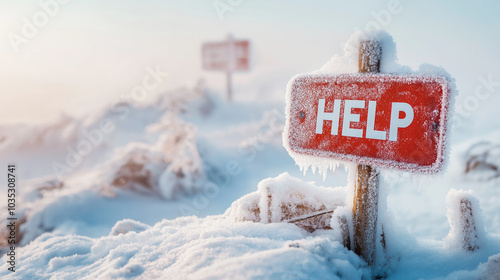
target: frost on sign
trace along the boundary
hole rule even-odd
[[[409,171],[434,173],[439,171],[443,166],[448,104],[450,90],[448,80],[439,76],[395,75],[385,74],[356,74],[352,75],[308,75],[295,77],[290,86],[288,96],[288,147],[295,153],[342,160],[377,166],[401,169]]]

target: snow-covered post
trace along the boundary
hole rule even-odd
[[[372,264],[374,261],[376,246],[376,241],[379,193],[378,170],[370,166],[359,164],[356,170],[356,177],[353,206],[353,251],[364,259],[367,263]],[[380,63],[382,52],[381,43],[375,40],[369,40],[360,42],[359,67],[359,72],[364,73],[376,73],[380,72]]]
[[[460,207],[461,227],[464,233],[462,246],[465,250],[469,251],[473,251],[479,249],[478,240],[478,235],[474,217],[475,217],[472,206],[472,202],[466,198],[460,199]]]
[[[452,188],[446,197],[448,209],[447,211],[448,221],[450,225],[450,231],[446,239],[449,246],[453,248],[461,248],[466,251],[474,251],[480,248],[482,241],[484,238],[484,227],[479,214],[479,203],[473,195],[471,191],[459,191]]]

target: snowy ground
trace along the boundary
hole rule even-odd
[[[114,104],[82,119],[63,117],[56,123],[21,127],[14,132],[5,126],[0,128],[0,153],[5,162],[16,162],[19,181],[16,214],[19,219],[23,218],[21,246],[16,248],[16,274],[8,271],[7,247],[2,247],[3,263],[0,267],[0,275],[16,279],[138,278],[186,279],[367,279],[378,276],[394,279],[500,279],[500,173],[490,166],[500,167],[498,146],[500,137],[497,119],[487,124],[495,129],[480,133],[480,127],[461,124],[450,135],[451,152],[446,174],[431,177],[417,176],[382,169],[381,183],[387,195],[387,212],[382,213],[386,228],[387,248],[384,257],[373,269],[352,252],[344,248],[331,230],[319,229],[312,233],[291,223],[267,222],[263,211],[279,211],[266,208],[266,185],[273,185],[279,201],[311,200],[304,205],[318,210],[349,206],[347,172],[341,167],[329,172],[324,180],[321,174],[303,173],[282,145],[282,134],[285,118],[283,102],[264,104],[253,102],[227,104],[205,87],[167,92],[149,103]],[[474,208],[477,221],[478,249],[473,252],[462,250],[456,237],[462,234],[449,224],[456,213],[453,209],[453,190],[448,197],[451,211],[447,207],[447,196],[451,189],[471,190],[478,203]],[[332,69],[332,61],[320,71],[334,72],[347,69]],[[287,191],[301,185],[302,194]],[[345,57],[336,57],[333,62],[345,61]],[[0,215],[2,221],[7,220],[4,211]]]

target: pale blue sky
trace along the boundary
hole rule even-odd
[[[224,39],[228,31],[238,38],[252,39],[255,63],[252,73],[235,74],[235,86],[241,88],[245,95],[236,96],[236,100],[249,100],[263,96],[251,92],[261,84],[270,85],[270,99],[281,99],[279,88],[285,86],[287,78],[296,73],[308,72],[318,68],[332,56],[342,52],[341,45],[356,30],[376,21],[376,14],[388,8],[389,1],[282,1],[244,0],[220,20],[211,0],[179,1],[73,1],[61,6],[57,14],[16,52],[8,40],[10,33],[22,34],[23,16],[30,20],[35,13],[42,11],[38,1],[0,0],[0,86],[2,90],[0,104],[0,123],[24,121],[42,121],[52,119],[63,111],[79,114],[110,104],[117,96],[129,93],[131,88],[141,82],[146,67],[158,65],[172,75],[157,91],[183,86],[192,86],[201,77],[205,78],[209,86],[216,90],[224,91],[224,74],[204,72],[200,67],[200,46],[202,42]],[[498,12],[500,5],[498,1],[436,1],[400,0],[401,13],[393,14],[384,28],[394,37],[398,50],[399,62],[415,68],[425,62],[443,66],[454,76],[463,96],[473,91],[478,82],[477,77],[491,74],[500,81],[499,65],[500,23]]]

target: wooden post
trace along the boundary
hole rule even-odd
[[[376,245],[377,217],[378,215],[378,195],[379,191],[378,178],[378,171],[370,166],[362,165],[358,165],[356,171],[357,175],[357,179],[355,183],[355,187],[353,209],[353,251],[364,259],[367,263],[372,264],[374,260]]]
[[[373,264],[375,258],[376,242],[379,193],[378,174],[378,170],[369,166],[363,165],[357,165],[356,177],[353,206],[353,251],[360,256],[369,264]],[[359,67],[359,72],[364,73],[376,73],[380,72],[380,63],[382,52],[380,41],[372,40],[360,42]]]
[[[228,102],[231,102],[232,100],[232,75],[231,71],[227,71],[227,98]]]
[[[382,50],[380,42],[375,40],[370,40],[368,41],[364,41],[360,42],[360,51],[358,63],[359,67],[359,72],[364,73],[380,73],[380,65],[382,53]]]
[[[463,234],[462,246],[464,250],[470,251],[474,251],[479,249],[479,241],[478,232],[476,226],[475,218],[475,214],[473,211],[472,202],[466,198],[462,198],[460,201],[459,212],[460,210],[460,222],[459,226]]]
[[[234,70],[235,66],[235,60],[234,62],[235,52],[234,39],[232,35],[228,33],[227,37],[228,51],[229,63],[228,68],[226,73],[227,79],[227,101],[230,103],[232,100],[232,71]]]

